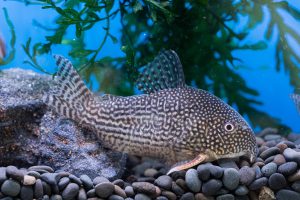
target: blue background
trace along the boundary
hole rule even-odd
[[[235,70],[242,76],[250,87],[259,91],[260,96],[256,99],[264,103],[259,108],[273,116],[281,119],[283,123],[291,127],[296,132],[300,132],[300,116],[289,96],[293,92],[293,88],[289,84],[289,75],[282,70],[276,73],[275,66],[275,40],[277,32],[276,29],[272,39],[268,44],[268,49],[257,51],[243,50],[235,51],[234,56],[240,58],[247,68],[239,68]],[[48,33],[44,30],[34,25],[34,20],[39,22],[48,27],[54,27],[53,20],[57,14],[51,10],[41,10],[39,5],[29,6],[25,6],[24,4],[12,1],[4,1],[0,0],[0,33],[4,39],[8,43],[10,39],[10,34],[4,16],[3,7],[7,8],[10,18],[14,25],[17,37],[16,45],[17,51],[14,61],[8,65],[0,68],[2,69],[14,67],[19,67],[36,71],[38,70],[22,63],[28,59],[20,45],[27,43],[27,38],[32,37],[32,43],[45,41],[44,36]],[[255,41],[264,40],[264,31],[270,19],[269,13],[266,10],[263,23],[256,27],[242,43],[254,43]],[[120,49],[120,43],[114,44],[111,40],[107,40],[100,57],[108,56],[115,57],[125,56]],[[50,55],[41,57],[39,61],[49,72],[54,72],[56,68],[52,57]],[[120,16],[117,16],[111,23],[112,34],[118,38],[121,36],[121,31]],[[89,31],[86,38],[104,37],[104,33],[101,27],[104,24],[99,24]],[[295,20],[286,13],[282,12],[285,18],[286,22],[298,32],[300,31],[300,22]],[[62,45],[58,45],[54,48],[52,53],[67,55],[69,48]],[[243,24],[247,23],[247,18],[240,17],[240,22],[237,24],[228,24],[235,30],[242,29]],[[96,41],[101,42],[101,39],[92,39],[87,42],[87,48],[95,48],[100,45],[94,42]],[[300,45],[291,39],[287,39],[298,55],[300,54]],[[299,0],[290,0],[288,2],[296,7],[300,8]],[[70,29],[66,38],[71,39],[75,38],[74,31]]]

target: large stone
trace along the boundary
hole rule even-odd
[[[8,69],[0,72],[0,134],[2,138],[0,141],[0,166],[15,165],[19,167],[28,167],[34,165],[41,164],[50,166],[56,170],[60,170],[67,171],[78,176],[82,174],[86,174],[92,178],[100,175],[111,179],[115,179],[121,177],[126,163],[126,155],[109,150],[103,149],[95,137],[93,132],[80,128],[72,120],[63,119],[59,116],[51,112],[41,100],[44,93],[47,93],[54,85],[51,76],[41,75],[28,70],[16,69]]]

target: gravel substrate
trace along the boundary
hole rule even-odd
[[[186,200],[203,200],[207,199],[226,200],[239,200],[256,199],[269,200],[273,199],[284,200],[300,200],[300,146],[277,135],[268,135],[256,138],[259,148],[259,155],[255,163],[251,164],[245,159],[240,159],[235,161],[223,160],[216,162],[202,164],[186,171],[175,172],[171,176],[165,175],[167,170],[163,164],[149,159],[140,159],[136,157],[130,157],[128,162],[127,171],[122,179],[112,180],[102,177],[97,177],[92,180],[89,176],[83,174],[79,178],[65,171],[55,171],[51,168],[47,166],[33,166],[27,169],[19,169],[14,166],[0,167],[0,199],[6,200],[13,199],[49,199],[53,200],[66,199],[66,200],[77,199],[81,200],[86,199],[94,200],[99,199],[120,200],[125,199],[146,200],[150,199],[165,200],[173,200],[177,199]]]

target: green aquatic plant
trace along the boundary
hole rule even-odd
[[[300,45],[300,35],[293,28],[286,24],[280,12],[284,11],[296,19],[300,19],[300,11],[284,1],[278,1],[266,0],[261,2],[248,0],[238,1],[190,1],[124,0],[115,1],[107,0],[70,0],[66,1],[60,0],[56,1],[46,0],[17,0],[28,5],[39,4],[46,12],[50,9],[55,11],[59,15],[54,20],[55,27],[45,27],[41,24],[35,23],[48,31],[49,35],[45,36],[46,42],[31,44],[30,37],[23,47],[29,58],[26,62],[36,68],[45,72],[44,68],[38,63],[38,57],[50,52],[54,45],[67,45],[72,47],[68,54],[74,61],[75,65],[91,88],[95,85],[91,77],[95,77],[100,85],[99,91],[121,95],[129,95],[135,93],[133,81],[137,76],[139,68],[151,60],[162,49],[174,49],[179,55],[182,61],[186,78],[188,84],[207,90],[224,99],[231,105],[235,106],[241,114],[248,117],[254,127],[278,126],[283,127],[279,120],[260,110],[259,107],[262,103],[256,99],[259,95],[257,91],[249,87],[243,78],[238,72],[239,67],[245,67],[240,59],[234,56],[234,50],[247,50],[258,51],[267,47],[267,42],[276,37],[276,48],[275,55],[276,63],[275,70],[283,69],[290,75],[290,83],[295,89],[300,87],[299,69],[300,57],[288,42],[287,37],[291,38]],[[85,44],[85,33],[99,23],[104,23],[103,28],[104,38],[94,38],[99,40],[99,46],[94,49],[88,49]],[[240,44],[258,25],[262,23],[267,14],[271,17],[263,33],[264,39],[251,44],[247,43],[242,45]],[[119,45],[126,56],[118,58],[101,57],[104,44],[111,39],[115,44]],[[122,36],[120,40],[111,34],[111,20],[119,14],[120,18]],[[74,33],[76,40],[70,40],[66,38],[66,31],[75,26]],[[238,30],[233,27],[240,22],[241,17],[247,18],[247,23]],[[273,31],[278,29],[278,35]]]

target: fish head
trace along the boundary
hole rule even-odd
[[[223,158],[234,158],[243,156],[248,158],[251,162],[255,161],[257,154],[257,146],[256,141],[253,130],[243,117],[235,110],[223,101],[220,99],[210,94],[210,105],[206,107],[206,118],[204,140],[202,139],[205,143],[204,148],[205,146],[206,155],[208,155],[208,160],[215,160]]]

